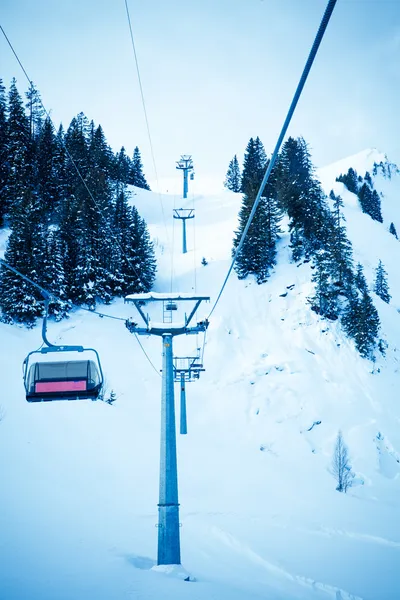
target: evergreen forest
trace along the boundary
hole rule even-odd
[[[13,78],[8,92],[0,79],[0,227],[8,227],[10,231],[4,260],[53,294],[48,311],[58,320],[67,315],[73,304],[95,309],[97,302],[110,303],[113,298],[131,293],[150,291],[156,272],[156,260],[146,223],[130,200],[129,184],[150,190],[145,177],[139,147],[135,148],[131,159],[123,147],[115,154],[108,144],[103,129],[81,113],[72,119],[67,129],[61,125],[57,131],[42,105],[39,93],[33,83],[23,99]],[[4,266],[0,270],[0,307],[2,322],[17,322],[32,326],[43,313],[43,299],[39,291]]]
[[[303,138],[295,139],[291,137],[285,142],[266,186],[242,247],[236,252],[269,162],[263,145],[259,137],[250,139],[245,150],[242,171],[236,156],[230,161],[224,184],[227,189],[242,193],[242,203],[238,217],[239,225],[233,240],[232,256],[237,252],[235,270],[240,280],[252,275],[260,285],[267,281],[276,263],[277,245],[280,235],[280,223],[283,216],[287,216],[290,238],[291,259],[297,264],[310,263],[314,293],[308,300],[312,310],[321,317],[333,321],[339,320],[346,334],[353,339],[358,350],[363,357],[373,358],[375,349],[384,350],[384,342],[379,339],[380,323],[361,265],[354,266],[351,242],[347,236],[342,198],[331,191],[328,199],[315,175],[315,171],[307,144]],[[348,173],[337,178],[358,196],[362,211],[370,215],[372,219],[382,222],[379,194],[374,190],[371,176],[368,172],[363,179],[350,169]],[[390,302],[389,286],[383,265],[379,262],[373,291],[385,302]],[[393,223],[390,232],[397,236]]]

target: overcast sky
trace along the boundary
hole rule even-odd
[[[251,136],[260,136],[269,155],[273,148],[326,5],[326,0],[128,0],[159,178],[175,176],[175,162],[182,153],[192,154],[197,177],[214,176],[223,179],[230,159],[236,152],[241,162],[246,144]],[[154,175],[125,7],[124,0],[0,0],[0,21],[29,75],[40,90],[44,104],[57,124],[67,126],[74,115],[81,111],[103,127],[108,141],[115,151],[124,145],[130,155],[137,144],[141,149],[146,177],[153,181]],[[302,135],[310,143],[314,163],[319,167],[372,146],[387,153],[391,160],[400,162],[400,141],[398,120],[400,81],[400,0],[339,0],[289,131],[294,136]],[[20,92],[26,92],[27,83],[13,54],[0,33],[0,75],[8,87],[14,75]]]

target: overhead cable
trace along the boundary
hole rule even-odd
[[[242,248],[247,234],[258,206],[260,202],[262,193],[269,178],[278,156],[279,151],[291,120],[301,95],[308,76],[322,40],[333,11],[336,4],[337,0],[329,0],[305,66],[293,98],[273,153],[259,189],[247,222],[227,273],[215,302],[208,316],[210,318],[217,306],[227,283],[238,256]]]

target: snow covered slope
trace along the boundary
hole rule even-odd
[[[276,271],[264,286],[232,276],[212,319],[207,338],[204,373],[198,382],[188,385],[188,435],[178,437],[182,563],[198,581],[191,584],[152,570],[156,555],[158,482],[160,379],[123,323],[76,311],[69,320],[50,324],[49,337],[57,342],[91,344],[101,353],[108,384],[119,396],[113,407],[101,402],[79,402],[28,405],[24,399],[20,364],[28,351],[40,345],[39,326],[30,331],[0,324],[2,393],[0,397],[3,418],[0,424],[0,598],[6,600],[121,600],[134,599],[255,600],[330,599],[397,600],[400,596],[400,406],[398,396],[400,332],[400,273],[400,244],[388,231],[389,222],[400,223],[396,173],[390,181],[377,174],[375,187],[382,192],[383,225],[360,212],[355,196],[334,179],[352,165],[362,175],[380,160],[376,151],[368,151],[318,172],[328,194],[332,188],[344,198],[347,224],[356,259],[364,263],[369,284],[379,258],[388,272],[393,300],[388,306],[374,296],[389,347],[386,358],[379,357],[375,365],[360,358],[337,324],[323,321],[310,311],[306,300],[311,290],[309,265],[290,264],[287,232],[281,237]],[[222,190],[203,196],[195,192],[188,200],[137,190],[133,201],[148,222],[158,252],[159,270],[155,291],[195,291],[216,297],[229,263],[232,238],[241,197]],[[348,494],[339,494],[329,471],[334,442],[340,428],[348,445],[356,478]],[[188,254],[181,255],[181,223],[171,220],[172,207],[196,208],[196,219],[188,224]],[[141,341],[158,369],[161,356],[160,341],[146,338]],[[203,340],[187,337],[176,340],[176,354],[192,352]],[[101,310],[117,316],[134,316],[133,307],[118,302]]]

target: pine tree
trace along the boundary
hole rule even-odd
[[[20,210],[16,211],[13,223],[13,228],[8,241],[5,256],[6,262],[33,280],[39,280],[41,252],[44,246],[43,231],[40,227],[40,207],[36,195],[28,188],[21,201]],[[43,309],[40,293],[30,284],[17,275],[3,267],[0,271],[0,306],[2,313],[2,319],[7,322],[17,322],[32,326],[35,322],[36,318],[42,315]]]
[[[283,209],[287,211],[289,218],[289,228],[291,235],[291,244],[293,260],[297,261],[304,255],[308,257],[325,246],[328,235],[327,225],[329,218],[329,210],[326,203],[325,195],[319,182],[315,177],[310,155],[306,142],[303,138],[294,139],[290,137],[283,147],[279,160],[278,168],[277,193],[279,202]]]
[[[383,264],[381,260],[379,260],[378,268],[377,266],[376,271],[376,275],[374,287],[374,292],[385,302],[389,304],[390,302],[391,296],[389,292],[389,287],[387,279],[387,274],[384,268]]]
[[[135,206],[131,207],[132,221],[132,225],[128,243],[129,245],[126,252],[128,259],[126,271],[124,273],[126,289],[127,293],[137,293],[150,291],[154,283],[157,267],[153,245],[145,220],[141,218]]]
[[[354,283],[357,289],[361,292],[368,292],[368,287],[364,273],[364,271],[363,266],[359,263],[358,262],[356,269],[356,271],[354,279]]]
[[[270,270],[276,263],[276,244],[280,232],[279,225],[281,218],[281,213],[274,199],[270,198],[261,197],[257,210],[254,216],[243,245],[238,254],[235,265],[235,269],[240,279],[246,278],[249,274],[255,275],[258,284],[265,282],[269,275]],[[238,246],[254,203],[255,198],[251,199],[246,195],[244,195],[241,209],[239,213],[239,228],[235,235],[233,243],[233,254]]]
[[[365,173],[364,180],[368,185],[369,185],[372,190],[373,188],[373,184],[371,176],[369,172],[368,171]]]
[[[275,265],[276,244],[279,234],[279,223],[281,215],[276,203],[276,192],[270,183],[266,185],[256,211],[242,247],[236,259],[235,268],[240,280],[251,274],[255,276],[258,283],[263,283],[268,278],[270,269]],[[250,215],[268,163],[261,140],[257,136],[255,140],[251,138],[246,148],[241,184],[241,188],[244,194],[241,208],[239,214],[239,227],[235,234],[232,254],[236,251]]]
[[[7,124],[8,134],[8,163],[9,167],[7,183],[4,189],[4,198],[11,221],[18,210],[23,197],[28,187],[32,185],[32,176],[30,160],[30,141],[29,124],[24,109],[22,100],[16,86],[16,80],[13,79],[10,87],[8,105],[8,120]]]
[[[368,292],[367,284],[363,272],[362,266],[359,263],[355,279],[355,286],[349,296],[348,304],[344,312],[342,320],[342,324],[345,331],[349,337],[353,338],[358,350],[363,357],[369,358],[373,358],[373,352],[376,347],[380,324],[379,317],[376,309]]]
[[[4,225],[4,221],[7,210],[6,193],[7,195],[6,187],[9,171],[9,159],[8,161],[9,154],[8,135],[7,110],[5,88],[1,79],[0,80],[0,228]]]
[[[342,212],[343,204],[342,198],[335,195],[331,190],[330,197],[333,201],[332,220],[328,243],[327,244],[328,250],[332,258],[331,267],[331,274],[340,288],[343,288],[345,282],[352,279],[352,249],[351,242],[348,240],[345,225],[344,227],[345,218]]]
[[[336,490],[340,492],[347,492],[348,488],[351,487],[354,476],[350,464],[348,448],[343,439],[342,431],[339,431],[336,441],[334,453],[332,460],[332,472],[337,482]]]
[[[58,210],[60,198],[60,174],[57,168],[58,164],[57,159],[59,156],[59,151],[57,141],[53,131],[51,121],[47,118],[43,124],[37,140],[37,164],[38,186],[38,192],[42,206],[43,215],[46,215],[46,219],[51,222],[55,220],[55,214]]]
[[[150,188],[143,173],[143,169],[141,157],[140,152],[138,147],[136,146],[133,154],[132,165],[129,183],[135,186],[146,190],[150,190]]]
[[[130,176],[132,168],[132,162],[126,152],[124,147],[121,147],[121,151],[116,154],[114,161],[114,166],[112,172],[112,178],[118,183],[126,184],[130,182]]]
[[[68,297],[64,268],[64,250],[59,230],[53,227],[42,226],[45,231],[43,237],[45,241],[45,245],[40,262],[40,275],[37,279],[44,288],[55,295],[58,299],[52,299],[49,305],[49,314],[54,315],[57,321],[67,316],[68,312],[71,308],[71,303]]]
[[[58,199],[54,203],[56,206],[57,215],[56,219],[59,224],[62,210],[61,209],[63,200],[68,197],[70,197],[72,192],[70,184],[69,173],[67,163],[67,154],[65,146],[65,132],[61,124],[55,136],[55,154],[53,158],[53,166],[54,172],[57,176],[57,190],[54,196]]]
[[[381,211],[381,203],[379,195],[376,190],[371,190],[370,186],[366,183],[364,183],[359,190],[358,195],[361,207],[363,212],[370,215],[372,219],[376,220],[379,222],[383,222]]]
[[[45,117],[45,111],[43,107],[39,92],[32,82],[31,82],[29,90],[26,94],[27,101],[26,107],[28,112],[29,126],[29,133],[31,140],[36,140],[39,138]]]
[[[117,398],[117,396],[113,389],[112,389],[108,398],[104,401],[110,405],[113,405]]]
[[[338,290],[332,279],[332,259],[328,252],[321,249],[315,253],[313,260],[314,264],[314,269],[311,282],[315,283],[315,295],[309,299],[313,310],[318,314],[333,320],[337,319],[338,315]]]
[[[356,172],[353,168],[349,168],[347,174],[341,175],[336,178],[336,181],[344,183],[349,191],[356,194],[358,193],[359,185],[359,179]],[[362,182],[362,177],[361,180]]]
[[[241,183],[241,191],[249,198],[254,200],[260,187],[267,165],[267,160],[264,148],[261,141],[258,136],[256,139],[250,138],[245,151]]]
[[[81,188],[85,189],[81,177],[86,178],[89,168],[89,122],[83,113],[78,113],[80,114],[73,118],[65,134],[63,141],[65,145],[67,157],[66,162],[66,167],[68,171],[68,181],[72,185],[79,196]]]
[[[276,258],[277,250],[276,245],[281,233],[280,224],[282,217],[282,213],[275,199],[271,197],[265,197],[263,200],[265,208],[266,228],[265,233],[267,248],[267,265],[269,269],[276,265]]]
[[[241,192],[241,174],[237,156],[235,155],[229,164],[224,184],[224,187],[234,192]]]
[[[394,235],[395,238],[398,239],[397,232],[395,227],[392,221],[389,228],[389,232],[393,235]]]
[[[380,197],[377,191],[373,189],[372,196],[372,202],[371,211],[370,213],[372,218],[377,221],[382,223],[383,221],[381,210],[381,202]]]
[[[129,195],[125,185],[120,191],[116,199],[113,226],[117,240],[116,257],[116,267],[114,273],[114,295],[125,295],[129,293],[144,292],[150,291],[154,282],[156,271],[156,263],[153,245],[145,221],[140,216],[136,208],[128,205]]]

